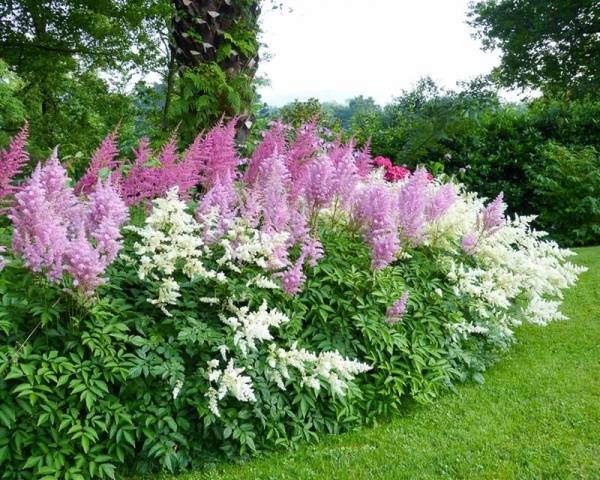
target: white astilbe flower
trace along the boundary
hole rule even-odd
[[[454,244],[458,246],[461,237],[470,232],[476,232],[476,247],[471,254],[474,262],[463,262],[455,257],[448,260],[448,277],[457,295],[467,295],[476,300],[478,314],[485,318],[492,319],[508,333],[521,316],[533,323],[544,325],[551,321],[566,318],[558,310],[562,296],[562,290],[574,284],[579,274],[586,270],[569,262],[568,258],[575,254],[569,250],[561,249],[554,241],[544,240],[546,234],[532,229],[529,224],[535,217],[516,217],[512,219],[507,219],[503,226],[488,234],[476,229],[484,205],[471,194],[464,194],[442,220],[447,226],[448,238],[455,234]]]
[[[208,380],[211,385],[207,393],[209,409],[214,415],[220,417],[220,413],[218,403],[228,394],[243,402],[255,402],[256,399],[251,378],[249,376],[241,375],[244,371],[244,368],[235,368],[234,360],[230,359],[227,366],[224,370],[219,369],[219,360],[212,360],[208,362]]]
[[[229,306],[237,316],[227,317],[222,316],[221,321],[232,328],[234,332],[234,343],[240,350],[244,356],[247,354],[248,350],[255,350],[257,342],[272,341],[273,337],[269,330],[271,328],[278,328],[283,324],[289,322],[289,318],[284,314],[275,309],[268,310],[266,300],[262,304],[258,311],[254,312],[250,312],[248,307],[244,307],[238,308],[232,305]]]
[[[289,351],[272,345],[268,361],[269,366],[273,369],[272,378],[281,390],[285,390],[284,380],[290,380],[289,367],[295,368],[301,378],[301,384],[317,391],[321,389],[321,381],[326,382],[334,393],[340,396],[345,395],[348,384],[356,375],[373,369],[370,365],[345,358],[336,351],[324,352],[317,355],[304,349],[300,349],[294,344]]]
[[[281,288],[280,285],[270,278],[269,278],[264,275],[258,275],[251,279],[246,283],[246,287],[250,287],[255,286],[264,289],[277,290]]]
[[[233,271],[240,272],[239,266],[243,264],[250,264],[255,265],[267,271],[282,269],[287,263],[281,257],[281,252],[287,252],[287,243],[289,236],[288,232],[274,233],[269,233],[249,228],[244,221],[238,221],[220,242],[224,250],[224,255],[216,262],[220,265],[225,266]]]
[[[154,206],[152,212],[146,219],[145,224],[142,228],[134,227],[128,227],[140,236],[140,240],[134,244],[134,250],[139,260],[138,269],[138,277],[142,280],[148,279],[158,282],[158,298],[148,300],[158,306],[167,314],[166,306],[176,304],[179,296],[179,286],[173,276],[179,269],[188,279],[203,278],[209,278],[218,281],[225,281],[224,274],[206,268],[202,260],[210,253],[208,246],[204,244],[200,232],[200,228],[193,216],[186,212],[186,204],[178,198],[177,186],[167,192],[166,198],[158,199],[153,202]]]
[[[180,393],[183,386],[183,381],[181,380],[177,380],[172,392],[172,396],[174,400],[178,397]]]

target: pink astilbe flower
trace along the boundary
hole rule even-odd
[[[221,121],[211,130],[208,132],[202,141],[198,151],[199,159],[200,173],[201,183],[207,191],[217,178],[224,178],[228,175],[235,180],[237,173],[237,169],[241,162],[236,150],[235,143],[236,126],[238,119],[234,118],[225,124]]]
[[[30,178],[16,195],[16,203],[11,209],[9,217],[13,224],[13,250],[22,257],[27,267],[36,272],[44,272],[50,281],[59,281],[65,272],[69,273],[76,288],[85,294],[91,294],[95,288],[103,282],[102,275],[106,267],[115,259],[121,244],[119,228],[127,217],[126,207],[116,191],[107,183],[98,182],[96,190],[92,192],[88,204],[78,200],[68,182],[66,170],[59,164],[56,150],[44,166],[38,165]]]
[[[303,257],[310,267],[314,268],[317,264],[320,259],[324,256],[324,250],[321,242],[319,238],[311,236],[307,236],[304,241],[301,248],[301,256]]]
[[[398,215],[402,238],[416,244],[420,241],[421,235],[425,220],[425,209],[427,204],[428,196],[427,186],[428,182],[427,171],[419,168],[414,173],[406,182],[398,194]]]
[[[347,209],[353,199],[355,188],[360,178],[352,151],[347,151],[345,155],[339,159],[335,165],[336,175],[335,185],[336,191],[343,209]]]
[[[99,180],[94,190],[90,195],[86,221],[86,226],[90,236],[95,240],[95,247],[103,266],[105,267],[112,263],[116,258],[118,253],[122,246],[120,228],[128,219],[129,213],[127,207],[116,190],[111,185],[109,180],[103,182]]]
[[[285,293],[289,295],[294,295],[301,291],[302,287],[306,281],[306,277],[303,271],[304,257],[302,254],[293,265],[279,275],[282,280],[282,287]]]
[[[464,235],[461,242],[461,247],[465,253],[469,255],[473,255],[476,251],[478,242],[478,238],[476,234],[472,233],[467,233],[469,234]]]
[[[244,179],[247,184],[253,184],[258,175],[260,167],[264,161],[276,155],[285,155],[287,150],[286,137],[286,132],[287,128],[280,120],[272,123],[270,129],[265,132],[263,140],[256,148],[253,153],[244,176]]]
[[[163,186],[160,180],[158,167],[147,165],[154,153],[149,145],[150,143],[147,138],[140,138],[138,149],[134,149],[134,163],[128,174],[124,179],[121,186],[122,195],[127,205],[133,205],[142,201],[156,198],[161,195]]]
[[[373,159],[371,155],[370,148],[370,142],[368,142],[358,153],[356,156],[356,166],[358,175],[362,178],[367,177],[371,170],[373,166]]]
[[[99,252],[89,242],[82,231],[77,237],[69,242],[64,253],[64,270],[69,273],[73,281],[73,285],[85,294],[90,295],[99,286],[105,282],[102,276],[106,267],[105,262],[100,259]]]
[[[503,200],[503,191],[485,208],[480,220],[480,226],[484,232],[490,234],[496,232],[505,222],[504,213],[507,207]]]
[[[7,150],[0,150],[0,200],[7,196],[12,194],[15,190],[11,183],[15,176],[19,174],[24,166],[29,160],[29,156],[25,149],[28,137],[28,123],[26,122],[16,136],[11,141]]]
[[[203,196],[196,213],[196,217],[203,228],[202,238],[208,244],[216,242],[222,238],[232,226],[236,214],[237,202],[237,196],[232,179],[226,174],[225,178],[217,177],[208,192]]]
[[[388,308],[386,312],[387,322],[391,325],[398,323],[402,318],[406,312],[408,299],[409,299],[409,293],[405,292],[392,306]]]
[[[336,195],[338,186],[338,177],[334,166],[330,159],[326,156],[322,156],[309,167],[308,174],[308,181],[305,188],[305,196],[308,203],[314,208],[323,208],[328,206]]]
[[[286,165],[294,183],[302,173],[305,167],[311,160],[315,158],[322,146],[322,141],[319,136],[317,124],[314,121],[310,123],[302,125],[296,132],[296,136],[287,153],[286,158]]]
[[[262,230],[282,232],[287,230],[290,219],[290,210],[288,196],[291,180],[290,175],[285,164],[285,158],[279,154],[266,160],[260,165],[259,170],[255,184],[253,188],[261,206],[262,222]]]
[[[434,221],[442,217],[447,212],[457,199],[456,190],[451,182],[440,187],[431,198],[425,209],[425,215],[428,221]]]
[[[97,182],[101,171],[105,170],[111,174],[119,167],[119,163],[116,158],[119,152],[118,145],[118,132],[115,130],[106,137],[92,156],[90,163],[85,173],[77,183],[75,187],[75,193],[78,195],[91,193]],[[114,183],[117,178],[113,178]]]
[[[377,183],[367,186],[356,194],[356,199],[353,212],[354,220],[359,226],[363,237],[370,247],[372,259],[372,267],[376,269],[383,268],[393,261],[400,248],[397,232],[396,199],[392,192],[383,184]]]
[[[26,266],[35,272],[45,271],[50,281],[56,281],[62,277],[63,265],[63,257],[69,243],[69,224],[63,216],[63,212],[49,200],[43,180],[43,166],[38,165],[29,179],[15,196],[15,204],[11,209],[9,216],[14,226],[12,246],[14,251],[23,257]]]

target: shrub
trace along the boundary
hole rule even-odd
[[[569,148],[551,142],[540,148],[541,167],[536,169],[528,169],[534,191],[533,203],[539,207],[539,215],[537,222],[544,230],[553,232],[560,244],[583,245],[598,243],[600,239],[600,156],[593,147]]]
[[[172,139],[159,155],[159,165],[135,164],[157,182],[127,189],[113,189],[110,182],[123,186],[133,173],[114,157],[114,136],[99,149],[76,197],[55,155],[15,192],[11,213],[12,227],[1,230],[0,273],[0,461],[3,478],[113,478],[116,474],[187,470],[226,457],[246,456],[261,450],[291,447],[325,433],[337,433],[397,412],[402,402],[411,398],[425,403],[467,378],[483,381],[482,372],[513,340],[514,329],[523,319],[540,324],[563,318],[559,310],[561,291],[574,283],[581,269],[568,262],[569,253],[530,228],[531,218],[506,218],[502,194],[489,204],[463,188],[419,169],[397,178],[372,165],[367,151],[357,152],[351,143],[321,141],[314,123],[285,136],[286,126],[274,124],[244,169],[232,142],[233,127],[220,125],[197,141],[180,157]],[[92,253],[102,266],[90,282],[80,282],[87,257],[74,258],[76,251]],[[117,192],[132,200],[128,225],[118,233],[126,214]],[[45,209],[28,204],[31,196]]]

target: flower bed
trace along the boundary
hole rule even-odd
[[[288,448],[326,433],[338,433],[395,413],[408,397],[425,403],[465,379],[483,380],[482,371],[514,341],[514,328],[523,320],[541,324],[564,318],[559,311],[561,291],[574,283],[581,269],[567,261],[571,254],[529,227],[530,217],[505,218],[502,194],[489,203],[446,178],[433,178],[424,168],[411,172],[342,143],[322,141],[314,124],[294,131],[278,122],[271,126],[249,160],[239,158],[234,143],[234,122],[218,125],[179,156],[174,138],[157,154],[142,140],[132,163],[118,159],[117,134],[110,135],[94,155],[87,172],[73,189],[56,153],[17,188],[11,181],[27,161],[25,129],[0,156],[5,248],[0,253],[0,357],[0,458],[5,478],[112,478],[116,472],[178,471],[198,466],[224,455],[234,457],[266,449]]]

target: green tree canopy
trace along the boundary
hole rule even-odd
[[[482,0],[472,3],[469,14],[469,23],[477,29],[477,36],[482,39],[485,49],[499,49],[502,54],[501,63],[497,71],[500,81],[506,86],[529,87],[539,88],[548,93],[579,97],[587,95],[597,96],[600,92],[600,5],[597,0]]]

